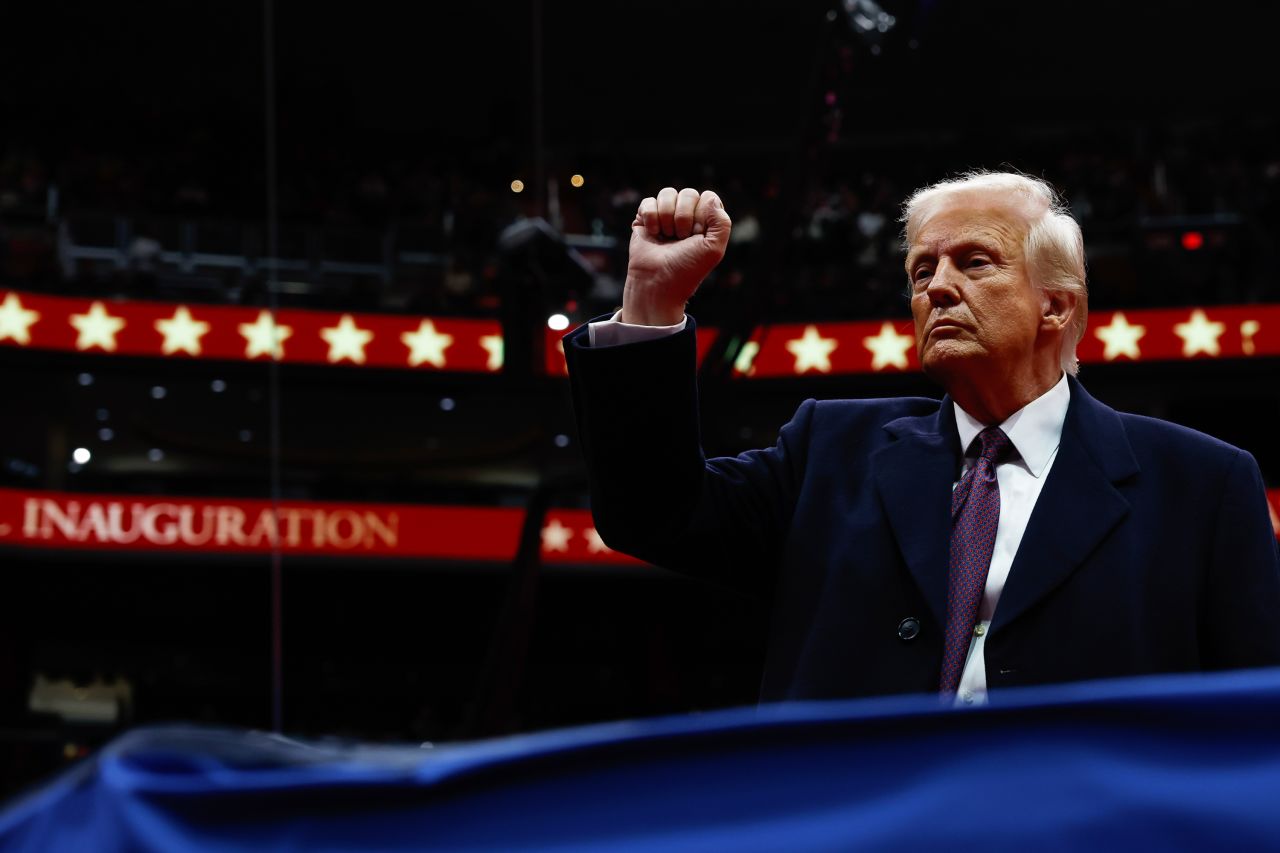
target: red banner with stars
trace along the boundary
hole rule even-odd
[[[264,554],[278,541],[283,554],[385,558],[408,558],[508,562],[515,557],[524,516],[520,509],[481,507],[290,501],[273,508],[271,501],[222,498],[90,494],[0,489],[0,545],[42,549],[71,549]],[[547,514],[542,531],[542,561],[550,564],[644,564],[608,548],[597,534],[589,510],[553,509]]]
[[[292,363],[484,373],[502,370],[503,340],[498,320],[445,318],[285,309],[273,314],[258,308],[131,301],[90,300],[0,290],[0,346],[179,359],[270,360]],[[1077,354],[1083,364],[1280,357],[1280,305],[1252,305],[1094,312]],[[758,327],[736,357],[734,376],[756,378],[913,371],[918,368],[910,319],[877,321],[781,324]],[[565,374],[561,332],[545,331],[546,371],[553,376]],[[700,360],[718,336],[714,328],[702,327],[697,339]]]
[[[273,356],[284,363],[313,364],[481,373],[501,371],[504,351],[500,323],[496,320],[443,318],[283,309],[273,314],[260,308],[81,299],[0,290],[0,345],[99,354],[206,360],[270,360]]]
[[[1088,328],[1076,351],[1082,364],[1268,357],[1280,356],[1280,305],[1202,307],[1095,312],[1090,315]],[[757,329],[735,362],[735,374],[752,378],[771,378],[813,374],[847,374],[918,370],[911,320],[831,323],[780,324]]]

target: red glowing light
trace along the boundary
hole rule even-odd
[[[1181,241],[1183,248],[1189,251],[1194,251],[1200,249],[1204,244],[1204,237],[1199,231],[1189,231],[1182,234]]]

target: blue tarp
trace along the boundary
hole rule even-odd
[[[390,747],[296,740],[258,732],[186,726],[140,728],[0,813],[0,849],[41,851],[462,850],[900,850],[968,844],[989,850],[1216,849],[1280,850],[1280,669],[1060,686],[1005,692],[984,708],[949,710],[930,697],[781,705],[595,726],[434,748]]]

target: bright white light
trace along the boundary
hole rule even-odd
[[[549,328],[556,331],[560,331],[568,328],[569,324],[569,318],[562,314],[553,314],[548,318],[547,323]]]
[[[82,465],[88,463],[91,458],[91,452],[86,448],[80,447],[75,449],[72,454],[72,457],[75,462]]]

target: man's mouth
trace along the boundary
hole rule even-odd
[[[932,334],[940,330],[952,329],[967,330],[968,327],[957,321],[943,318],[938,320],[930,327],[929,334]]]

